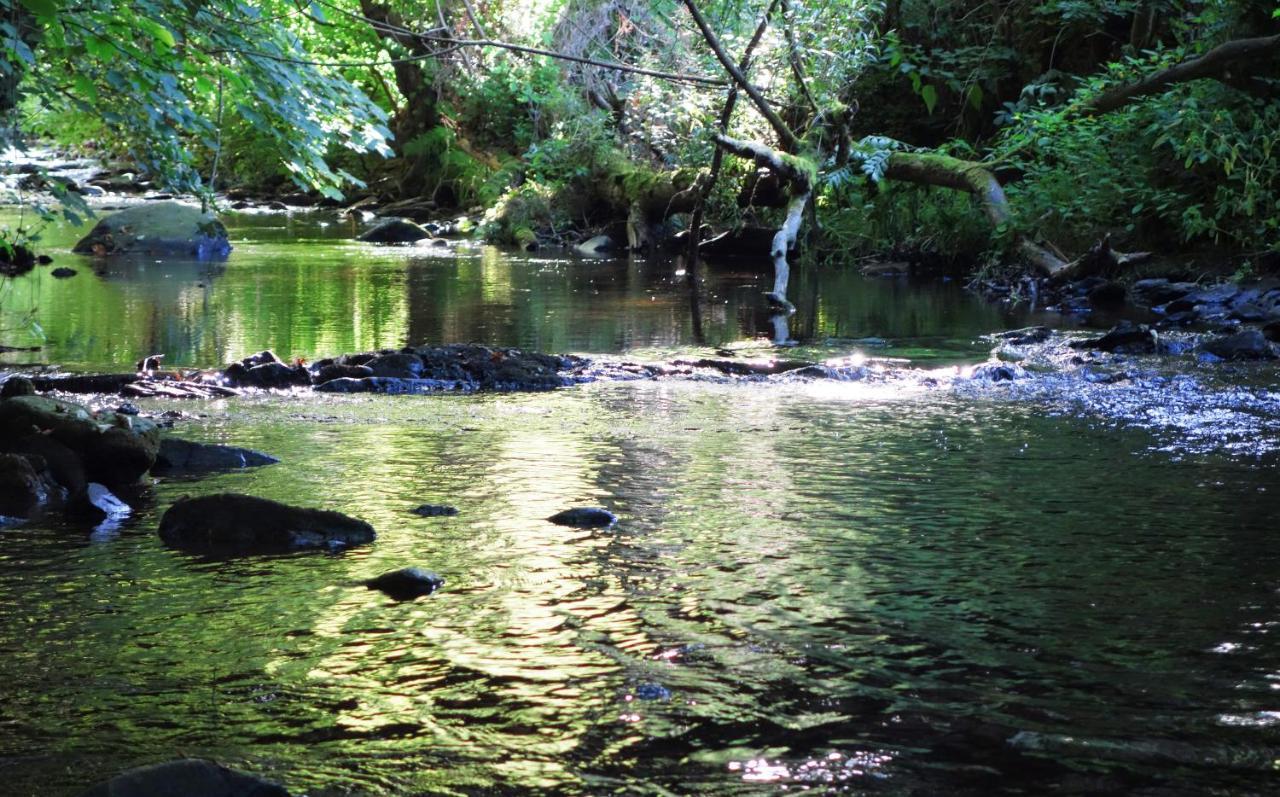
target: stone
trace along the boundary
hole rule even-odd
[[[114,487],[135,483],[154,463],[159,444],[159,429],[152,421],[107,411],[93,415],[79,405],[43,396],[20,396],[0,402],[0,440],[22,438],[34,433],[45,434],[68,448],[81,458],[89,478]]]
[[[69,447],[47,435],[41,434],[30,434],[20,437],[0,441],[0,451],[27,457],[28,459],[37,458],[44,463],[43,468],[58,486],[65,490],[69,498],[78,498],[86,491],[87,479],[83,463],[80,456]]]
[[[397,601],[404,601],[431,594],[444,585],[444,579],[437,574],[415,567],[408,567],[381,575],[363,583],[367,588],[380,591]]]
[[[403,219],[388,219],[358,236],[358,240],[369,243],[390,244],[401,244],[412,243],[432,237],[431,233],[419,225]]]
[[[394,353],[376,357],[364,364],[372,371],[372,376],[402,379],[415,379],[421,376],[423,369],[423,362],[416,354],[406,353]]]
[[[1127,297],[1127,291],[1119,282],[1107,281],[1090,289],[1087,294],[1088,301],[1093,308],[1102,309],[1118,309],[1125,305]]]
[[[329,363],[319,368],[313,372],[313,383],[319,385],[333,380],[346,378],[353,379],[360,379],[373,376],[373,369],[365,365],[350,365],[338,363]]]
[[[0,399],[5,399],[20,396],[35,395],[36,391],[35,385],[29,378],[15,375],[8,378],[0,385]]]
[[[582,256],[593,257],[607,256],[616,252],[618,248],[613,239],[606,235],[598,235],[576,245],[573,250]]]
[[[73,269],[65,267],[59,267],[50,272],[53,278],[64,279],[76,276],[78,272]]]
[[[1152,307],[1181,299],[1199,288],[1196,283],[1186,282],[1173,282],[1164,278],[1138,280],[1132,285],[1131,290],[1135,300],[1140,303]]]
[[[1158,340],[1158,334],[1148,326],[1127,321],[1122,321],[1100,338],[1076,341],[1068,345],[1075,349],[1093,349],[1124,354],[1154,353]]]
[[[152,474],[165,475],[177,473],[195,473],[265,466],[279,462],[277,458],[249,449],[220,445],[199,443],[172,437],[163,437],[160,442],[158,453]]]
[[[43,478],[30,458],[15,454],[0,454],[0,515],[13,517],[26,518],[38,512],[48,504],[54,497],[47,480]]]
[[[1027,372],[1022,367],[1012,363],[985,363],[974,367],[969,378],[975,381],[984,381],[993,382],[1012,381],[1027,377]]]
[[[1269,360],[1277,358],[1277,353],[1262,331],[1258,330],[1248,330],[1208,340],[1200,345],[1199,350],[1225,360]]]
[[[424,517],[431,517],[454,516],[458,515],[458,509],[452,506],[444,505],[423,504],[410,511],[415,514]]]
[[[104,218],[73,249],[74,253],[104,256],[128,254],[144,254],[149,256],[190,257],[198,259],[224,259],[231,250],[226,229],[212,213],[202,212],[196,207],[169,201],[134,206]]]
[[[1044,326],[1033,326],[999,333],[995,337],[1013,346],[1023,346],[1042,343],[1048,340],[1053,334],[1049,328]]]
[[[1273,342],[1280,342],[1280,319],[1267,324],[1260,329],[1266,339]]]
[[[596,507],[579,507],[565,510],[547,518],[550,522],[561,525],[584,528],[598,528],[609,527],[617,523],[617,516],[605,509]]]
[[[283,787],[251,775],[233,770],[211,761],[200,759],[183,759],[129,770],[82,793],[79,797],[290,797]]]
[[[1184,297],[1184,301],[1190,301],[1193,305],[1214,304],[1225,304],[1230,302],[1241,292],[1239,287],[1230,283],[1222,283],[1195,291]]]
[[[224,493],[178,500],[164,513],[159,526],[159,534],[166,543],[175,547],[209,553],[280,552],[304,549],[333,549],[371,543],[377,535],[367,522],[332,511],[291,506],[268,499],[241,494]]]
[[[283,389],[291,387],[308,385],[312,382],[308,372],[303,366],[290,366],[278,362],[267,362],[247,368],[241,363],[234,363],[226,368],[223,372],[224,377],[234,386],[268,389]]]

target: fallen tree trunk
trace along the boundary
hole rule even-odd
[[[889,158],[884,174],[884,178],[965,191],[973,194],[979,199],[986,215],[995,228],[1009,223],[1011,216],[1008,200],[1001,184],[992,172],[982,164],[933,153],[894,152]],[[1037,269],[1050,277],[1069,268],[1072,264],[1048,249],[1019,234],[1016,249]]]
[[[1130,84],[1111,89],[1084,103],[1078,108],[1082,115],[1101,115],[1118,109],[1142,97],[1162,92],[1172,85],[1203,78],[1226,80],[1234,66],[1280,56],[1280,34],[1272,36],[1229,41],[1195,58],[1189,59]]]

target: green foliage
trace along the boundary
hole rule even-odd
[[[23,72],[23,90],[45,108],[97,118],[129,155],[171,189],[200,192],[205,186],[198,166],[221,146],[220,127],[234,117],[243,122],[275,152],[294,183],[336,197],[343,182],[357,182],[351,174],[331,168],[327,159],[331,146],[388,154],[385,114],[348,80],[330,69],[309,63],[308,46],[293,28],[310,23],[314,11],[282,1],[253,4],[228,0],[193,5],[182,0],[140,0],[123,6],[110,0],[89,0],[73,4],[60,0],[23,3],[34,15],[35,45],[28,47],[14,29],[2,29],[4,55]],[[14,0],[0,0],[0,7],[12,11]]]
[[[1041,109],[1017,115],[995,151],[1000,160],[1021,170],[1024,178],[1008,190],[1019,228],[1070,241],[1095,237],[1099,230],[1164,237],[1166,230],[1175,230],[1184,242],[1204,241],[1250,249],[1274,246],[1280,229],[1280,106],[1215,82],[1203,81],[1174,87],[1170,91],[1100,117],[1081,117],[1069,106]],[[1117,78],[1093,80],[1084,96],[1103,89]],[[1133,79],[1129,69],[1119,65],[1111,71],[1121,81]],[[1172,59],[1154,55],[1151,70]]]

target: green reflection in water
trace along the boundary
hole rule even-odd
[[[964,723],[1092,738],[1178,740],[1206,757],[1223,748],[1245,760],[1274,748],[1273,730],[1222,726],[1218,718],[1269,711],[1280,660],[1256,629],[1276,618],[1276,548],[1269,544],[1277,497],[1261,489],[1272,471],[1212,458],[1184,464],[1146,453],[1147,435],[1045,417],[1028,407],[908,397],[868,399],[803,388],[674,384],[594,385],[547,394],[499,397],[345,397],[301,402],[278,397],[184,405],[207,417],[186,423],[185,435],[258,447],[283,457],[273,468],[155,486],[152,505],[117,537],[86,545],[84,531],[36,527],[6,530],[0,562],[0,651],[7,663],[0,751],[19,793],[63,793],[120,767],[188,752],[240,763],[314,795],[546,790],[579,794],[630,780],[684,793],[768,793],[804,772],[824,772],[891,793],[937,793],[982,768],[1009,766],[1003,754],[963,735]],[[204,561],[162,548],[154,532],[157,515],[180,494],[235,490],[330,507],[369,519],[380,532],[377,544],[342,555]],[[428,566],[447,577],[445,590],[425,600],[396,604],[358,582],[404,565]],[[1270,772],[1250,764],[1176,772],[1182,786],[1261,788]],[[1167,763],[1078,757],[1063,767],[1120,774],[1126,783],[1149,784],[1170,777]],[[623,516],[617,529],[597,533],[557,527],[542,520],[558,508],[604,504]],[[1042,772],[1004,769],[984,793],[1040,791]],[[456,504],[458,517],[422,520],[407,511],[423,501]],[[643,686],[666,688],[670,699],[639,700]],[[1225,644],[1242,646],[1231,657],[1211,652]],[[831,770],[829,761],[874,763]]]
[[[356,223],[319,213],[290,216],[231,215],[228,220],[235,249],[226,263],[134,260],[97,261],[68,252],[82,231],[60,223],[46,230],[43,243],[58,265],[74,268],[80,275],[65,281],[52,278],[47,267],[7,281],[0,299],[0,325],[7,345],[31,345],[43,342],[14,328],[32,308],[47,337],[39,354],[8,355],[1,361],[58,363],[74,369],[120,369],[151,353],[164,352],[169,365],[211,367],[268,347],[283,357],[315,358],[346,352],[423,343],[478,342],[561,352],[603,353],[629,351],[665,356],[702,345],[715,346],[773,334],[760,292],[769,278],[767,261],[708,265],[700,304],[704,339],[696,338],[687,288],[678,263],[664,260],[586,260],[574,257],[513,254],[465,243],[444,247],[378,247],[355,243]],[[793,335],[807,342],[874,336],[893,339],[897,347],[884,353],[927,359],[941,355],[973,357],[983,349],[973,339],[1013,319],[951,286],[910,289],[902,283],[866,280],[847,270],[799,274]],[[0,210],[0,223],[13,221],[13,210]]]

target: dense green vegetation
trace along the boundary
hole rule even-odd
[[[130,159],[174,190],[206,194],[235,185],[267,193],[305,189],[333,199],[365,192],[385,200],[422,197],[443,210],[483,208],[482,234],[521,245],[628,222],[630,243],[644,245],[685,226],[692,211],[719,227],[754,221],[777,224],[793,194],[812,199],[816,251],[848,254],[900,249],[1016,260],[1054,271],[1106,234],[1121,248],[1215,246],[1252,258],[1280,246],[1280,11],[1273,0],[1023,0],[1019,2],[859,2],[619,0],[436,0],[420,3],[343,0],[243,2],[2,0],[0,102],[9,141],[39,137]],[[718,117],[733,140],[759,143],[781,159],[728,158],[712,178]]]

